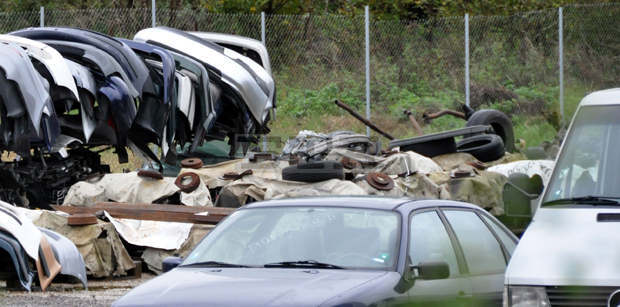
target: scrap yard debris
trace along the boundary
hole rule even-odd
[[[209,33],[191,34],[162,26],[139,31],[132,40],[114,38],[95,32],[72,28],[27,28],[0,37],[0,150],[12,155],[0,164],[0,204],[0,249],[8,255],[0,274],[10,284],[26,290],[46,290],[58,274],[87,286],[87,278],[139,275],[143,268],[160,274],[165,256],[184,256],[219,222],[234,210],[252,202],[279,198],[326,195],[368,195],[459,200],[476,204],[502,219],[507,216],[506,195],[528,190],[535,175],[547,181],[553,161],[527,161],[516,151],[512,125],[506,115],[496,110],[469,110],[426,115],[429,119],[448,113],[466,119],[465,128],[425,135],[411,112],[406,112],[419,136],[399,140],[340,101],[335,103],[390,141],[387,150],[369,136],[350,131],[317,132],[304,130],[284,144],[281,153],[255,151],[260,136],[269,133],[268,124],[275,113],[275,87],[267,58],[258,62],[234,50],[248,52],[250,46],[263,46],[250,39],[235,37],[236,45],[219,46],[208,40]],[[112,148],[121,163],[128,160],[127,148],[146,162],[140,170],[123,173],[110,173],[110,167],[101,162],[101,153]]]

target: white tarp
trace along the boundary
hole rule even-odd
[[[96,203],[109,201],[133,203],[152,203],[159,199],[170,196],[180,192],[180,196],[181,203],[188,206],[213,206],[208,189],[202,182],[196,190],[190,193],[181,192],[180,189],[174,184],[176,177],[165,177],[161,180],[155,180],[148,178],[142,178],[137,175],[137,171],[129,173],[123,173],[107,174],[98,181],[93,183],[84,181],[79,182],[73,185],[68,192],[63,203],[64,205],[85,206],[91,206]]]
[[[189,223],[165,222],[114,218],[105,211],[106,216],[114,226],[117,232],[128,242],[134,245],[151,247],[168,250],[174,250],[179,248],[188,237],[193,224]]]

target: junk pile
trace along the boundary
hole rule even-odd
[[[198,168],[202,162],[190,159],[181,161],[181,157],[190,156],[206,142],[221,141],[227,145],[226,157],[246,152],[259,135],[269,133],[268,125],[275,107],[275,88],[266,51],[260,42],[238,36],[207,33],[189,33],[164,27],[140,30],[132,40],[115,38],[96,32],[73,28],[44,27],[22,29],[0,37],[0,151],[3,155],[0,165],[0,199],[7,201],[0,208],[0,255],[5,263],[0,275],[10,283],[19,280],[18,286],[30,291],[35,280],[43,291],[57,275],[73,276],[86,285],[86,275],[97,277],[120,276],[140,272],[143,253],[150,268],[162,267],[156,258],[166,251],[184,254],[214,225],[229,213],[230,209],[212,208],[212,195],[196,173],[184,173],[175,178],[162,177],[164,163]],[[128,162],[128,149],[148,162],[140,171],[123,174],[109,174],[110,167],[101,162],[101,152],[113,149],[120,163]],[[73,206],[56,206],[70,202]]]
[[[0,164],[0,199],[25,207],[50,209],[49,204],[62,204],[70,185],[111,171],[109,165],[102,164],[99,152],[113,148],[121,164],[128,161],[128,149],[149,162],[151,175],[163,171],[162,161],[176,165],[177,156],[189,155],[206,141],[219,140],[228,142],[230,154],[247,151],[258,135],[270,132],[267,126],[275,106],[275,85],[266,62],[259,58],[254,60],[229,48],[240,49],[233,43],[223,47],[208,40],[209,33],[189,33],[165,27],[140,30],[132,40],[114,38],[103,34],[81,29],[44,27],[22,29],[0,37],[0,151],[11,153]],[[251,39],[224,35],[220,40],[229,37],[234,41],[247,42]],[[240,142],[238,135],[248,136]]]

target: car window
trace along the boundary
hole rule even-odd
[[[360,268],[392,270],[397,260],[400,229],[399,216],[395,212],[384,210],[326,207],[279,207],[275,208],[258,208],[241,210],[234,213],[216,227],[194,250],[187,258],[184,264],[188,264],[207,261],[215,261],[254,266],[261,266],[278,262],[311,260],[351,268]]]
[[[508,252],[509,255],[512,255],[514,250],[515,249],[517,244],[509,234],[497,224],[498,223],[492,220],[488,217],[482,214],[481,215],[482,217],[493,230],[497,235],[501,241]]]
[[[453,229],[458,240],[462,248],[470,273],[475,275],[480,274],[487,274],[503,272],[506,266],[506,261],[499,243],[487,227],[477,215],[470,211],[458,210],[445,210],[444,213]]]
[[[457,259],[449,237],[443,223],[435,211],[426,211],[428,212],[416,213],[411,219],[409,250],[408,254],[413,265],[417,265],[422,262],[437,261],[445,261],[449,266],[451,277],[459,274]]]
[[[544,203],[559,199],[589,196],[593,195],[597,196],[620,197],[620,178],[617,171],[619,167],[617,154],[620,149],[620,142],[616,136],[620,133],[620,124],[617,120],[620,116],[620,109],[616,106],[588,106],[580,109],[564,142],[564,146],[556,164],[544,198]]]

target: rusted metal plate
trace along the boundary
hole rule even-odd
[[[104,203],[98,203],[91,207],[63,206],[51,206],[56,210],[65,212],[71,214],[94,214],[99,211],[106,210],[112,217],[119,218],[174,222],[192,223],[199,224],[216,224],[235,210],[231,208],[193,207],[181,205],[143,204],[135,204],[106,202]],[[203,215],[206,211],[207,215]]]

